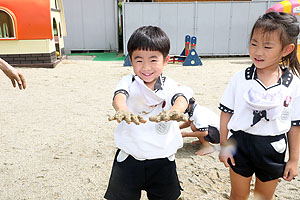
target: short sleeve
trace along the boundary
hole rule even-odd
[[[236,85],[238,84],[237,82],[237,78],[238,74],[235,74],[230,81],[227,86],[220,101],[219,109],[224,112],[232,114],[234,113],[235,93]]]
[[[195,112],[194,115],[190,120],[192,120],[196,128],[201,131],[205,131],[208,130],[209,123],[207,119],[207,117],[205,117],[204,112],[201,116],[201,113],[196,114]]]
[[[123,76],[117,85],[114,91],[113,98],[116,94],[121,93],[125,94],[127,97],[129,94],[129,88],[132,83],[134,79],[134,76],[132,75],[126,75],[128,76]]]
[[[164,89],[165,91],[165,95],[166,93],[168,97],[167,98],[171,106],[172,105],[173,105],[178,96],[182,96],[186,98],[187,102],[193,95],[193,91],[190,87],[184,86],[179,85],[177,82],[172,79],[168,77],[167,76],[165,83]]]
[[[292,115],[291,119],[292,123],[292,126],[300,126],[300,108],[299,110],[300,106],[300,92],[298,92],[297,96],[295,96],[293,101],[292,108]],[[299,88],[296,90],[299,91]]]

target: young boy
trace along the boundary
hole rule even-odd
[[[128,51],[135,75],[128,75],[123,77],[117,86],[114,93],[113,103],[116,113],[110,120],[117,120],[119,123],[115,131],[115,142],[118,149],[114,161],[110,179],[106,193],[105,198],[111,200],[136,200],[141,198],[141,190],[145,190],[149,199],[177,200],[181,193],[181,189],[176,171],[175,156],[177,149],[182,147],[183,143],[179,126],[177,121],[182,121],[187,120],[183,113],[187,108],[188,104],[187,99],[191,97],[185,96],[185,92],[176,82],[169,78],[162,75],[163,68],[168,64],[169,57],[170,42],[168,36],[158,27],[148,26],[144,26],[137,29],[131,36],[128,42]]]
[[[26,83],[24,78],[22,74],[18,72],[15,68],[8,64],[7,62],[0,58],[0,68],[11,81],[14,87],[16,87],[16,81],[20,89],[25,89],[26,87]]]
[[[202,145],[198,151],[197,150],[196,154],[202,156],[208,154],[209,154],[215,151],[215,148],[209,143],[217,144],[220,142],[219,123],[219,117],[212,111],[207,108],[206,108],[195,103],[195,99],[191,98],[189,101],[189,105],[188,110],[189,120],[180,125],[180,129],[191,127],[192,132],[182,132],[182,136],[185,137],[197,137],[198,141],[191,142],[194,144],[200,144]]]

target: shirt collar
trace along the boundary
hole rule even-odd
[[[161,74],[156,81],[154,85],[154,91],[162,90],[164,88],[162,88],[164,84],[166,77]],[[138,77],[136,74],[134,77],[133,75],[132,81],[134,81],[136,76],[137,77]]]
[[[194,103],[191,105],[190,111],[188,111],[189,118],[191,118],[193,116],[195,108],[197,105],[198,104]]]
[[[293,79],[293,75],[292,74],[288,69],[289,68],[281,68],[282,72],[283,72],[282,75],[278,81],[278,84],[281,84],[287,87],[290,85]],[[257,75],[256,68],[254,64],[251,65],[253,66],[246,68],[245,73],[245,79],[248,80],[255,80],[257,79]]]

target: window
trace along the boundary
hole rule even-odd
[[[55,9],[59,9],[59,5],[57,1],[58,0],[55,0]]]
[[[59,34],[60,38],[62,38],[62,34],[61,23],[59,21]]]
[[[0,10],[0,39],[15,38],[15,32],[14,23],[11,16],[5,11],[1,9]]]
[[[57,25],[55,18],[53,18],[53,30],[54,36],[58,36],[58,32]]]

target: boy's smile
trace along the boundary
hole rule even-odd
[[[133,67],[134,73],[141,78],[150,89],[154,90],[154,85],[159,76],[162,74],[163,68],[163,67],[167,65],[169,59],[169,55],[164,59],[163,55],[162,53],[158,51],[140,50],[134,50],[131,57],[131,62]]]

